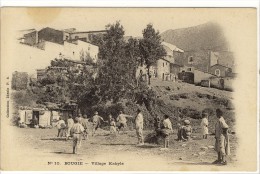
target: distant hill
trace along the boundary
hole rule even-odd
[[[221,28],[218,24],[211,22],[207,22],[209,23],[202,24],[197,26],[172,30],[168,30],[162,33],[161,34],[161,39],[166,42],[170,43],[176,46],[185,51],[205,50],[220,51],[224,51],[228,50],[228,44],[224,36],[223,32]]]

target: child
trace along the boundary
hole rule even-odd
[[[116,134],[116,123],[114,118],[111,118],[110,123],[110,134]]]
[[[182,140],[182,134],[181,136],[183,126],[179,123],[177,125],[177,140],[180,141]]]
[[[60,117],[59,120],[56,125],[58,129],[58,133],[57,137],[61,137],[66,136],[66,125],[64,120]]]
[[[105,122],[104,121],[104,119],[100,116],[99,116],[97,111],[96,110],[95,114],[92,119],[93,123],[92,135],[93,137],[96,131],[100,126],[101,125],[101,121]]]
[[[207,116],[208,118],[208,113],[202,113],[202,118],[201,125],[202,131],[203,139],[207,139],[208,129],[208,121]]]
[[[169,146],[169,135],[173,132],[172,125],[172,124],[170,120],[168,115],[164,115],[163,126],[162,133],[164,137],[164,148],[168,148]]]
[[[72,128],[74,124],[74,120],[72,119],[72,115],[69,115],[69,119],[67,121],[67,125],[68,123],[67,128],[67,138],[68,140],[70,136],[71,138],[71,128]]]
[[[88,139],[88,120],[87,115],[84,115],[80,122],[80,123],[84,128],[83,137],[84,141],[86,139]]]
[[[156,116],[154,119],[154,123],[155,131],[159,130],[161,126],[161,120],[159,116]]]

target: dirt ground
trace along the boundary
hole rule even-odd
[[[222,171],[229,170],[236,166],[236,157],[235,152],[237,143],[237,139],[235,135],[230,135],[231,151],[231,156],[228,157],[229,164],[226,166],[215,165],[211,164],[217,157],[217,156],[213,148],[214,144],[214,136],[210,136],[204,141],[198,133],[193,134],[193,140],[186,142],[176,142],[176,132],[170,137],[170,148],[167,150],[161,150],[162,145],[146,144],[142,146],[136,146],[137,140],[135,131],[127,131],[125,135],[121,132],[118,136],[111,135],[105,130],[99,129],[94,137],[90,136],[88,140],[83,140],[82,145],[77,154],[72,154],[72,141],[71,139],[67,141],[54,139],[57,133],[57,128],[47,129],[22,128],[12,127],[13,133],[9,140],[12,145],[13,150],[10,154],[6,161],[11,161],[9,165],[20,170],[28,170],[29,167],[32,170],[117,170],[132,170],[161,171],[170,170],[187,171],[191,170]],[[68,167],[64,162],[83,162],[83,165],[74,165]],[[118,165],[108,165],[110,162],[117,162]],[[153,132],[151,131],[145,130],[144,135]],[[101,165],[95,165],[91,162],[99,162]],[[120,161],[122,165],[119,166]]]
[[[134,130],[127,131],[126,134],[110,135],[108,130],[99,129],[94,137],[90,136],[88,140],[83,140],[82,145],[77,154],[72,154],[72,140],[56,139],[57,132],[57,128],[47,129],[21,128],[12,126],[9,130],[11,130],[10,135],[6,141],[8,145],[8,150],[12,147],[12,151],[6,156],[5,164],[8,170],[86,170],[102,170],[139,171],[141,170],[150,171],[235,171],[239,163],[237,159],[236,152],[238,141],[236,134],[230,134],[231,154],[228,158],[228,166],[215,165],[211,164],[218,157],[214,149],[214,136],[210,136],[205,141],[200,134],[200,119],[190,119],[194,130],[193,139],[188,142],[179,142],[175,140],[177,138],[176,127],[176,122],[173,123],[174,131],[170,138],[170,147],[167,151],[162,149],[163,145],[147,144],[140,146],[136,146],[137,140],[136,134]],[[219,107],[226,110],[225,107],[216,103],[211,99],[198,97],[197,93],[202,94],[206,94],[230,100],[233,100],[232,96],[232,92],[218,90],[218,89],[200,87],[189,84],[176,82],[158,81],[152,80],[152,86],[163,101],[170,106],[186,108],[191,108],[200,111],[206,108],[214,108]],[[233,133],[235,125],[235,119],[229,114],[225,114],[225,118]],[[214,132],[214,122],[217,120],[213,114],[209,119],[209,133]],[[188,93],[188,98],[176,100],[171,100],[169,96],[174,95],[182,94]],[[144,130],[144,137],[154,131],[152,130]],[[165,89],[169,86],[170,90]]]

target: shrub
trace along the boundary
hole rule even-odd
[[[188,98],[188,94],[184,93],[183,94],[179,94],[179,97],[183,99],[187,99]]]
[[[19,124],[20,118],[18,114],[14,114],[16,115],[12,115],[11,119],[10,122],[11,120],[11,125],[15,126],[19,126]]]
[[[230,101],[229,100],[229,99],[222,98],[216,97],[214,100],[215,103],[219,105],[224,105],[222,106],[228,107]]]
[[[170,100],[179,100],[180,98],[180,96],[178,95],[171,95],[169,96]]]
[[[209,114],[209,116],[216,114],[215,113],[215,111],[211,108],[206,108],[202,110],[202,113],[205,112]]]
[[[181,111],[184,116],[189,117],[195,119],[201,119],[201,113],[198,111],[194,109],[188,108],[183,108],[185,109],[181,109],[183,110]]]

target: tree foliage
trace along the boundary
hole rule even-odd
[[[124,34],[125,32],[123,26],[118,22],[115,24],[110,24],[106,26],[107,33],[103,39],[102,43],[100,43],[100,50],[99,57],[102,61],[102,65],[99,68],[97,83],[99,86],[102,99],[109,100],[113,102],[118,102],[122,98],[126,97],[127,93],[131,93],[135,86],[135,71],[137,66],[136,62],[137,56],[137,40],[131,39],[128,43],[124,39]]]
[[[146,28],[143,31],[143,37],[140,41],[140,45],[139,43],[140,49],[141,57],[147,67],[148,71],[148,79],[149,79],[148,83],[150,84],[150,67],[155,64],[156,64],[157,60],[166,55],[166,51],[165,50],[161,44],[161,38],[158,31],[156,32],[152,24],[148,24]]]
[[[55,102],[53,103],[65,102],[69,100],[75,100],[80,102],[87,92],[91,90],[94,84],[93,75],[95,74],[94,67],[81,63],[73,62],[69,60],[63,59],[56,59],[51,61],[51,65],[47,68],[45,76],[39,81],[40,88],[44,89],[42,93],[42,97],[40,99],[41,102]]]

